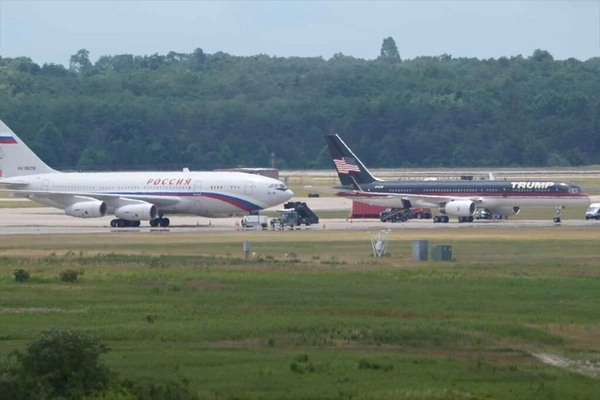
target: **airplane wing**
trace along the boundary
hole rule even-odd
[[[119,207],[129,202],[145,202],[156,205],[158,207],[167,207],[177,204],[181,199],[177,196],[162,196],[138,194],[114,194],[87,192],[48,191],[34,190],[4,189],[0,189],[0,192],[10,193],[20,197],[48,198],[53,200],[61,196],[64,200],[65,197],[94,199],[105,202],[108,207]]]
[[[425,195],[420,194],[418,195],[407,193],[384,193],[368,192],[357,190],[353,191],[343,192],[336,194],[341,197],[347,197],[358,201],[372,199],[398,199],[410,201],[416,201],[424,203],[428,203],[432,206],[440,206],[451,201],[460,200],[470,200],[476,203],[483,201],[478,197],[455,197],[447,196]]]

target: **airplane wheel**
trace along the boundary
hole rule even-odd
[[[450,222],[449,221],[449,217],[447,216],[443,216],[445,217],[441,217],[443,218],[443,222],[446,223]]]
[[[116,228],[118,223],[118,220],[117,219],[113,219],[112,221],[111,219],[110,225],[111,227]]]
[[[560,217],[556,217],[553,219],[554,223],[559,223],[561,222],[561,218]]]
[[[162,218],[161,221],[161,226],[163,227],[167,227],[170,225],[170,221],[169,218]]]
[[[131,221],[130,224],[131,227],[140,227],[141,223],[140,221]]]
[[[473,222],[474,221],[474,217],[473,216],[469,216],[468,218],[468,222]]]
[[[440,218],[437,216],[436,215],[433,219],[434,224],[435,223],[439,223],[440,222]]]
[[[120,219],[118,219],[117,222],[117,227],[122,228],[126,227],[127,225],[127,221]]]
[[[149,222],[151,227],[157,227],[158,225],[158,219],[153,219],[155,220],[150,220],[150,222]]]

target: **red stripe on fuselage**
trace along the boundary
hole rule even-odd
[[[404,195],[409,196],[440,197],[482,197],[505,198],[542,197],[555,197],[578,198],[586,198],[590,196],[585,193],[548,192],[401,192],[403,193],[393,192],[388,193],[384,192],[338,192],[336,196],[343,197],[353,197],[376,198],[395,196],[400,196]]]

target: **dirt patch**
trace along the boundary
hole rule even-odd
[[[554,354],[542,353],[532,354],[535,357],[543,363],[567,370],[596,378],[600,377],[600,362],[596,362],[588,360],[574,360]]]
[[[563,276],[578,277],[582,277],[586,278],[591,277],[600,277],[600,268],[580,268],[574,267],[576,268],[561,269],[556,273]],[[573,260],[573,264],[583,264],[592,261],[592,256],[584,261],[582,260],[577,260],[578,262],[575,260]],[[594,257],[593,261],[596,263],[596,259]]]

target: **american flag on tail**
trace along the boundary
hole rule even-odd
[[[360,172],[360,170],[356,163],[355,159],[352,157],[341,157],[343,158],[333,160],[339,173],[345,174],[349,174],[351,172]]]

